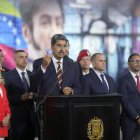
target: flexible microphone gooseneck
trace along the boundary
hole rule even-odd
[[[40,129],[40,140],[43,140],[44,133],[43,129],[44,131],[43,118],[44,114],[43,116],[43,109],[44,111],[43,106],[43,105],[48,97],[52,94],[52,92],[56,86],[57,85],[57,81],[55,81],[53,85],[47,94],[45,94],[39,97],[38,95],[38,99],[39,98],[43,97],[38,103],[36,106],[35,112],[37,113],[39,123]],[[67,56],[65,56],[64,59],[68,60],[70,62],[75,64],[74,61]],[[67,72],[68,68],[64,70],[63,73],[63,74]],[[41,92],[40,91],[39,87],[37,90],[38,90],[37,93]],[[39,114],[40,112],[40,116]],[[40,83],[41,85],[41,82]]]

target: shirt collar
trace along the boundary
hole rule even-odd
[[[135,77],[136,75],[140,76],[140,74],[138,74],[140,73],[136,74],[130,70],[129,70],[132,76]]]
[[[26,67],[24,70],[22,70],[17,67],[16,68],[17,72],[20,74],[23,72],[27,73]]]
[[[63,58],[61,58],[61,60],[56,59],[53,55],[52,57],[52,61],[56,64],[59,60],[60,61],[62,65],[63,62]]]
[[[83,75],[89,74],[90,71],[89,70],[86,72],[83,71],[83,73],[82,71]]]
[[[96,71],[98,70],[93,69],[98,76],[99,78],[101,75],[101,74],[105,75],[104,74],[103,72]]]

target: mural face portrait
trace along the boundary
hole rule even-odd
[[[61,6],[58,2],[57,0],[46,0],[48,1],[43,0],[40,4],[39,6],[32,16],[32,25],[31,27],[27,26],[29,25],[23,24],[23,35],[28,45],[29,59],[33,60],[39,58],[39,57],[43,57],[46,53],[47,50],[48,52],[51,48],[51,44],[50,43],[51,41],[51,37],[56,33],[62,33],[63,31],[63,16]]]
[[[3,51],[4,57],[4,65],[9,69],[13,69],[15,66],[13,51],[18,50],[25,50],[29,53],[28,69],[32,71],[32,64],[34,60],[44,56],[46,54],[52,54],[51,45],[51,37],[55,34],[65,34],[69,38],[71,46],[65,51],[66,55],[67,55],[74,60],[76,60],[78,53],[83,49],[88,49],[91,54],[99,52],[105,54],[107,60],[106,71],[111,76],[115,79],[126,69],[127,65],[127,59],[131,53],[140,53],[140,0],[118,0],[120,1],[112,0],[111,1],[105,0],[41,0],[0,0],[0,34],[1,32],[0,41],[0,47]],[[123,7],[119,6],[123,4]]]

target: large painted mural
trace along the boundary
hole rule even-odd
[[[107,72],[111,75],[116,79],[127,67],[127,62],[128,56],[132,53],[140,53],[140,0],[73,0],[9,0],[0,0],[0,48],[4,51],[5,59],[5,64],[10,70],[15,66],[13,58],[13,54],[14,50],[21,49],[26,49],[29,55],[29,69],[32,69],[32,64],[33,60],[44,56],[47,52],[51,53],[50,46],[50,40],[53,34],[58,33],[63,33],[67,36],[70,41],[70,54],[69,54],[72,59],[76,60],[78,54],[81,49],[89,49],[91,54],[98,52],[104,53],[107,58]]]

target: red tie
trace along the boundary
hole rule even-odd
[[[60,90],[62,87],[62,75],[63,73],[60,65],[61,63],[59,60],[57,63],[58,65],[56,75],[57,73],[57,80]]]
[[[134,76],[137,78],[137,88],[140,93],[140,84],[139,75]]]

